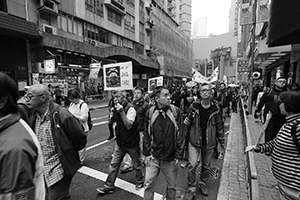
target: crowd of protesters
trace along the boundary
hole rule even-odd
[[[160,86],[155,88],[151,93],[147,93],[144,88],[136,87],[129,96],[127,91],[113,91],[109,107],[108,140],[115,139],[115,147],[109,167],[109,173],[104,184],[96,189],[100,195],[113,193],[115,188],[114,184],[119,172],[124,173],[135,171],[135,190],[144,189],[144,200],[154,200],[154,190],[159,173],[162,172],[167,183],[165,198],[172,200],[176,198],[176,193],[178,170],[180,166],[187,169],[187,181],[190,194],[195,196],[197,186],[204,197],[209,195],[209,189],[206,184],[211,175],[211,160],[222,156],[225,148],[224,122],[231,112],[238,112],[238,102],[241,97],[247,100],[248,91],[233,87],[227,87],[225,83],[213,84],[204,83],[191,88],[184,85],[176,88]],[[70,199],[69,189],[73,176],[83,163],[86,156],[86,143],[88,133],[91,129],[89,107],[81,98],[78,90],[69,90],[67,99],[71,102],[66,106],[58,106],[59,91],[53,94],[47,85],[37,84],[26,88],[26,95],[19,99],[18,88],[15,82],[5,74],[0,72],[0,199],[16,198],[21,195],[26,196],[30,199],[43,200]],[[262,115],[264,119],[268,113],[273,113],[265,133],[265,143],[254,147],[254,152],[260,152],[272,157],[274,176],[279,180],[279,189],[282,199],[299,199],[300,128],[299,107],[300,96],[299,85],[294,84],[287,90],[285,78],[279,77],[275,82],[273,87],[263,90],[259,88],[255,89],[252,98],[257,106],[255,113],[255,117]],[[52,102],[54,94],[57,103]],[[198,173],[200,180],[197,179]]]

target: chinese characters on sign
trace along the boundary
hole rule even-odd
[[[54,74],[55,72],[55,59],[47,59],[49,60],[44,60],[44,66],[45,74]]]
[[[133,85],[132,62],[126,62],[122,63],[117,63],[105,65],[103,67],[104,73],[104,90],[126,90],[133,89]]]

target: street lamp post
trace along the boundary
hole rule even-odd
[[[250,88],[248,101],[248,108],[249,114],[252,114],[252,110],[253,94],[253,77],[252,77],[254,66],[254,62],[255,44],[255,38],[256,20],[256,14],[257,4],[257,0],[253,0],[253,9],[252,16],[253,22],[252,33],[251,56],[250,76]]]

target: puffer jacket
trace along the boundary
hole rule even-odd
[[[0,119],[0,199],[17,199],[17,196],[26,195],[30,199],[41,200],[45,199],[45,188],[43,174],[43,157],[40,145],[35,135],[29,126],[24,120],[20,119],[20,115],[18,113],[8,115]]]
[[[207,149],[211,149],[215,148],[217,144],[217,140],[219,141],[220,145],[224,147],[225,140],[224,137],[224,124],[218,106],[213,102],[211,102],[210,113],[210,114],[207,125],[206,134],[206,138]],[[200,101],[195,101],[189,108],[187,116],[184,121],[185,130],[187,131],[187,136],[190,143],[194,146],[202,148],[202,136],[200,124],[201,117],[199,113]]]

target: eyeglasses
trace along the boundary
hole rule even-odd
[[[203,89],[199,91],[203,93],[206,92],[211,92],[211,89]]]
[[[286,80],[279,80],[276,82],[282,83],[286,83]]]
[[[24,98],[29,101],[36,97],[39,97],[43,95],[43,94],[38,95],[26,94],[25,93]]]

